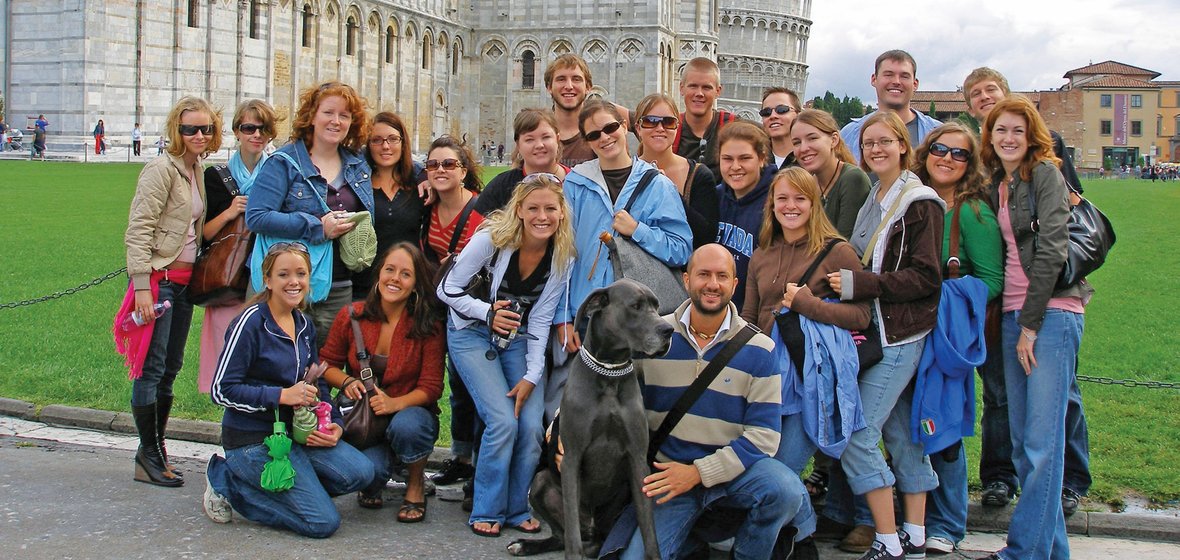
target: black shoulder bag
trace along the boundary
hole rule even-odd
[[[650,437],[648,451],[648,465],[655,461],[656,454],[674,428],[711,383],[742,347],[746,345],[759,330],[751,324],[747,323],[738,333],[725,344],[673,406],[660,425]]]
[[[1116,240],[1115,233],[1109,220],[1099,209],[1079,194],[1067,183],[1067,190],[1078,197],[1079,203],[1071,206],[1069,219],[1067,224],[1068,234],[1068,247],[1067,258],[1059,275],[1054,290],[1061,290],[1072,286],[1080,282],[1103,265],[1109,252]],[[1031,226],[1035,236],[1034,245],[1039,238],[1039,220],[1033,188],[1030,183],[1028,191],[1028,200],[1031,216]]]

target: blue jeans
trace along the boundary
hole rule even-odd
[[[157,303],[172,301],[172,307],[155,320],[152,336],[145,359],[141,377],[133,381],[131,404],[135,406],[145,406],[154,404],[160,397],[169,397],[173,395],[172,386],[177,375],[182,368],[185,348],[191,323],[193,308],[186,294],[187,286],[175,284],[166,280],[160,280]]]
[[[522,328],[507,349],[500,350],[491,342],[489,329],[485,323],[476,323],[457,331],[449,320],[448,347],[450,356],[469,391],[485,428],[481,441],[474,482],[473,510],[469,519],[469,523],[484,522],[518,525],[529,519],[528,489],[538,464],[543,433],[544,381],[543,377],[525,402],[518,419],[514,410],[515,399],[505,396],[524,377],[526,368],[527,333]],[[490,350],[494,359],[487,358]]]
[[[780,444],[774,458],[785,465],[791,472],[795,474],[791,490],[795,490],[794,485],[798,484],[798,490],[802,491],[801,504],[798,511],[789,524],[797,529],[795,540],[802,540],[815,532],[816,516],[809,496],[798,475],[806,466],[810,458],[815,454],[817,447],[806,434],[803,424],[802,413],[782,416],[782,423]]]
[[[655,530],[662,558],[673,559],[685,543],[694,524],[707,506],[721,506],[748,510],[748,516],[735,537],[733,559],[769,559],[780,530],[787,521],[795,516],[807,499],[807,494],[798,476],[778,461],[767,458],[755,462],[740,476],[727,483],[708,488],[699,485],[663,504],[654,505]],[[622,560],[643,559],[644,548],[641,536],[637,529],[621,555]]]
[[[476,413],[475,406],[469,393],[460,376],[457,372],[454,360],[450,359],[447,364],[447,379],[450,389],[449,403],[451,408],[450,429],[452,440],[452,452],[455,457],[471,459],[473,455],[476,436]]]
[[[1069,389],[1084,328],[1084,315],[1055,309],[1047,309],[1034,348],[1036,367],[1026,376],[1014,351],[1004,353],[1004,364],[1015,465],[1022,485],[1022,493],[1011,518],[1006,546],[999,555],[1006,560],[1033,560],[1068,559],[1070,555],[1061,500],[1065,446],[1065,420]],[[1003,318],[1003,343],[1005,349],[1015,349],[1021,333],[1021,327],[1016,321],[1018,312],[1006,312]]]
[[[939,480],[939,487],[928,494],[926,505],[926,537],[942,537],[956,544],[965,537],[967,520],[968,500],[967,467],[964,449],[960,444],[956,461],[950,462],[943,460],[941,452],[930,456],[931,465]]]
[[[437,415],[425,408],[416,406],[404,409],[394,414],[386,430],[384,443],[371,446],[361,452],[372,462],[374,470],[374,478],[372,483],[366,490],[371,493],[381,490],[392,475],[392,461],[395,456],[403,463],[410,464],[425,458],[431,453],[439,432],[439,423]]]
[[[1019,488],[1015,468],[1012,462],[1012,443],[1010,435],[1008,412],[1008,400],[1004,383],[1003,348],[1001,344],[988,345],[986,360],[977,369],[982,385],[983,408],[981,416],[981,453],[979,469],[980,480],[985,487],[990,483],[998,481],[1006,483],[1014,493]]]
[[[1088,428],[1083,406],[1081,393],[1076,379],[1077,371],[1077,363],[1075,359],[1075,365],[1069,389],[1069,399],[1067,407],[1065,425],[1065,433],[1066,441],[1063,486],[1082,496],[1086,496],[1092,481],[1089,469],[1089,449]]]
[[[829,471],[829,489],[825,501],[824,516],[830,519],[846,525],[857,525],[874,526],[874,522],[866,501],[863,496],[853,494],[849,484],[841,461],[834,460]]]
[[[287,529],[304,536],[322,538],[330,537],[340,526],[340,517],[332,501],[332,496],[358,491],[369,485],[373,478],[372,464],[362,453],[341,440],[335,447],[310,447],[294,444],[288,457],[296,474],[293,488],[280,492],[269,492],[260,486],[261,474],[265,463],[271,460],[263,443],[226,450],[224,459],[217,455],[211,456],[207,469],[208,479],[214,490],[228,499],[232,507],[245,518],[265,525]]]
[[[859,384],[865,420],[867,427],[852,434],[849,444],[841,458],[841,463],[852,491],[859,496],[873,490],[894,486],[902,493],[913,494],[928,492],[938,486],[938,480],[934,473],[921,445],[913,442],[910,436],[910,421],[913,392],[912,382],[925,343],[924,339],[915,342],[883,348],[883,361],[861,374]],[[887,465],[878,444],[882,438],[892,458],[893,470]]]

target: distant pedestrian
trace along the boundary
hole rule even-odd
[[[32,144],[30,155],[30,160],[38,157],[44,160],[46,148],[46,134],[49,123],[45,118],[43,114],[39,115],[34,124],[34,140]]]
[[[163,154],[163,152],[167,145],[167,141],[164,136],[160,136],[155,144],[157,148],[157,154],[158,156]]]
[[[505,147],[502,142],[498,144],[497,153],[497,157],[498,160],[502,165],[505,151]]]
[[[140,127],[140,123],[136,122],[131,133],[133,155],[137,157],[141,156],[141,147],[143,136],[142,131]]]
[[[7,132],[9,127],[4,121],[3,115],[0,115],[0,151],[2,151],[7,147],[8,143],[8,136]]]
[[[106,151],[104,137],[105,139],[105,128],[104,121],[100,118],[97,124],[93,131],[93,134],[95,141],[94,147],[96,155],[105,155]]]

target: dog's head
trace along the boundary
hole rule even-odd
[[[649,287],[629,279],[621,279],[606,287],[593,291],[579,308],[576,321],[577,325],[587,324],[585,337],[596,355],[603,357],[625,350],[628,357],[641,358],[663,356],[670,346],[673,329],[658,313],[659,301]]]

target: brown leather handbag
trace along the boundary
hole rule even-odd
[[[247,290],[249,271],[249,258],[254,236],[247,228],[244,213],[222,226],[208,246],[197,258],[188,290],[190,302],[200,306],[217,306],[243,299]],[[214,167],[232,197],[239,195],[239,190],[227,167],[222,164]]]
[[[365,348],[362,332],[358,322],[354,316],[354,307],[349,304],[348,309],[356,346],[356,355],[361,368],[359,378],[363,384],[365,392],[359,400],[349,402],[342,389],[337,395],[337,405],[343,412],[343,439],[357,449],[365,449],[381,443],[385,440],[385,434],[393,415],[378,415],[372,410],[369,400],[376,396],[376,386],[373,381],[374,372],[370,366],[369,354]],[[343,409],[351,407],[346,413]]]

